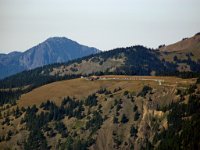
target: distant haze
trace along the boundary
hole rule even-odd
[[[167,44],[172,43],[186,37],[191,36],[200,31],[200,0],[0,0],[0,53],[7,53],[15,50],[24,51],[50,37],[57,36],[64,36],[85,45],[95,47],[102,50],[108,50],[117,47],[127,46],[139,44],[154,48],[161,44]]]

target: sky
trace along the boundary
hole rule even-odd
[[[24,51],[42,42],[48,38],[56,36],[66,37],[85,45],[95,47],[101,50],[109,50],[118,47],[124,47],[136,45],[143,45],[151,48],[155,48],[162,44],[169,44],[180,40],[183,38],[193,36],[195,33],[200,32],[200,0],[0,0],[0,53],[8,53],[12,51]]]

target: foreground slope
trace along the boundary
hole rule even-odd
[[[1,54],[0,57],[0,78],[2,78],[15,74],[24,70],[34,69],[34,68],[54,63],[67,62],[67,61],[82,57],[99,52],[96,48],[88,47],[71,40],[64,37],[52,37],[39,44],[38,45],[33,47],[22,53],[23,52],[14,52],[7,54]]]
[[[0,147],[4,149],[8,148],[15,149],[34,149],[38,148],[43,149],[109,149],[162,149],[167,144],[169,149],[177,146],[186,147],[190,149],[197,145],[199,139],[198,132],[198,124],[197,119],[194,119],[195,115],[199,115],[199,84],[196,85],[196,79],[184,79],[173,77],[130,76],[114,76],[103,76],[92,81],[87,78],[82,78],[57,82],[45,85],[25,94],[17,101],[17,105],[4,105],[1,109],[1,114],[5,114],[0,120],[1,125],[0,132],[1,138]],[[196,130],[193,132],[186,130],[185,121],[188,121],[188,128],[192,128]],[[171,134],[176,135],[176,140],[171,138]],[[185,135],[188,135],[189,141],[185,141]],[[168,143],[171,139],[175,142]],[[176,126],[176,122],[182,126]],[[177,113],[173,114],[176,109]],[[189,125],[192,120],[193,124]],[[174,130],[170,130],[172,126]],[[191,132],[190,136],[187,132]],[[193,140],[193,143],[189,140]]]

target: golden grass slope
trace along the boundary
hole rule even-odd
[[[74,97],[78,99],[83,99],[87,97],[89,95],[96,92],[97,91],[101,88],[106,88],[110,90],[114,90],[116,88],[121,87],[123,91],[127,90],[136,92],[136,93],[141,90],[144,85],[149,85],[155,88],[161,86],[166,87],[164,86],[179,87],[185,87],[195,82],[197,80],[195,79],[183,79],[175,77],[168,77],[148,76],[104,76],[112,79],[104,80],[99,80],[91,81],[84,79],[79,78],[70,80],[60,81],[45,85],[35,89],[32,91],[21,96],[21,97],[17,102],[20,107],[25,106],[30,106],[34,104],[39,105],[43,102],[50,100],[55,101],[55,103],[59,105],[64,97],[71,96],[69,97]],[[153,80],[160,79],[165,81],[161,85],[156,81]],[[139,80],[126,80],[126,78],[135,78]],[[117,80],[111,78],[113,78],[120,78]]]

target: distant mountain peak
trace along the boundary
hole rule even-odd
[[[43,42],[31,48],[24,52],[12,52],[8,54],[2,55],[0,58],[0,78],[3,78],[8,76],[19,72],[24,70],[33,69],[37,67],[38,67],[54,63],[68,62],[67,61],[79,58],[93,54],[97,53],[101,50],[99,50],[95,48],[79,44],[79,43],[65,37],[50,37]]]

